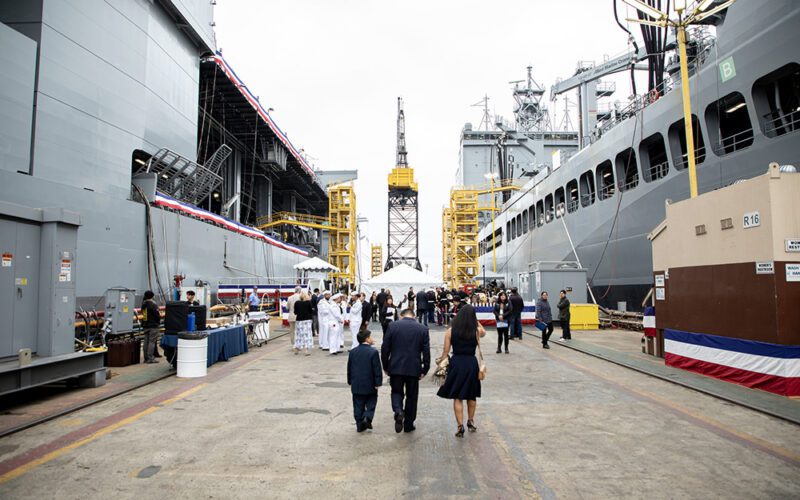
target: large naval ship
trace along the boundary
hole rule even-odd
[[[328,198],[320,177],[271,117],[271,110],[246,86],[217,49],[213,28],[213,2],[204,1],[100,2],[41,0],[29,2],[0,2],[0,35],[4,70],[0,76],[0,199],[6,208],[3,222],[10,232],[3,235],[3,251],[7,256],[9,279],[18,279],[20,302],[33,298],[38,265],[30,254],[40,237],[35,223],[25,235],[10,225],[18,206],[36,210],[61,210],[75,213],[79,226],[74,254],[64,258],[64,279],[75,284],[75,302],[68,298],[65,309],[95,308],[108,288],[121,287],[135,291],[136,297],[149,288],[169,301],[177,279],[187,285],[206,282],[213,292],[219,282],[241,280],[290,281],[295,272],[292,266],[320,249],[318,233],[267,234],[253,227],[274,210],[326,215]],[[10,344],[0,357],[17,353]]]
[[[622,58],[597,65],[579,65],[575,75],[552,86],[552,95],[576,88],[582,101],[579,127],[573,144],[564,144],[565,132],[549,138],[546,129],[533,132],[499,124],[500,131],[478,132],[466,126],[462,136],[462,160],[459,173],[483,165],[473,161],[476,136],[501,151],[500,140],[551,145],[553,156],[540,154],[536,161],[517,162],[519,174],[532,176],[522,189],[507,197],[493,224],[486,223],[478,234],[481,272],[505,281],[507,286],[519,286],[529,301],[536,262],[580,261],[599,304],[613,308],[625,301],[628,309],[639,309],[652,285],[652,254],[647,235],[665,216],[665,201],[689,198],[689,181],[678,65],[671,33],[661,33],[660,45],[653,40]],[[740,0],[708,20],[711,25],[689,29],[689,59],[691,104],[699,193],[708,192],[766,172],[769,163],[796,164],[800,159],[800,19],[800,5],[790,0],[764,2]],[[615,89],[598,81],[599,76],[645,64],[638,61],[647,61],[652,83],[644,95],[632,96],[624,106],[598,106],[596,98],[608,95]],[[501,176],[508,175],[508,155],[500,155],[494,164]],[[647,47],[662,47],[666,59],[652,63]],[[533,147],[515,148],[516,157]]]

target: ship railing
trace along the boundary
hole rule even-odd
[[[776,111],[772,111],[762,116],[762,126],[764,133],[767,137],[776,137],[800,129],[800,109],[783,114]]]
[[[625,183],[620,183],[620,190],[624,192],[633,189],[638,186],[639,182],[638,176],[637,178],[633,179],[630,180]]]
[[[575,199],[570,201],[566,204],[566,208],[568,213],[572,213],[578,209],[579,203],[578,199]]]
[[[705,146],[701,146],[703,147],[695,148],[695,155],[696,163],[702,162],[705,158],[706,154],[706,150]],[[681,158],[676,164],[676,169],[684,169],[688,167],[688,156],[684,153]]]
[[[667,159],[665,161],[657,164],[651,165],[648,171],[649,173],[649,181],[653,181],[667,176],[669,169],[669,163]]]
[[[614,196],[616,189],[615,185],[614,184],[610,184],[601,188],[599,191],[600,199],[608,199]]]
[[[730,136],[724,137],[714,145],[713,150],[717,155],[721,156],[735,152],[750,146],[753,142],[753,128],[748,128]]]
[[[588,206],[594,203],[594,193],[592,190],[589,194],[581,195],[580,199],[581,203],[585,206]]]

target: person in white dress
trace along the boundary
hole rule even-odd
[[[342,307],[343,294],[337,293],[331,297],[329,307],[330,313],[328,317],[328,339],[329,351],[331,355],[338,355],[343,344],[343,323],[345,314]]]
[[[329,328],[331,308],[329,298],[330,300],[331,291],[325,290],[319,299],[317,304],[317,308],[319,331],[319,348],[325,350],[329,350]]]
[[[357,335],[360,330],[362,319],[362,306],[361,295],[357,292],[353,292],[351,296],[352,303],[349,312],[349,327],[351,335],[351,349],[357,348],[359,344],[357,339]]]

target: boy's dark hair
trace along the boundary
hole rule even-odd
[[[371,331],[369,330],[363,330],[357,333],[357,340],[359,344],[363,344],[371,335]]]
[[[148,290],[144,292],[143,296],[144,300],[154,299],[154,292],[150,291],[152,290]]]
[[[565,294],[567,293],[566,290],[563,289],[559,292]]]
[[[313,293],[319,293],[319,288],[314,288]]]
[[[188,292],[187,290],[187,295],[192,295],[192,296],[196,295],[194,291],[193,290],[189,290]]]
[[[401,310],[400,315],[402,317],[414,317],[414,313],[413,309],[409,308],[404,308],[406,309]]]

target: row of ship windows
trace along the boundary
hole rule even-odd
[[[641,181],[635,148],[628,148],[615,156],[614,163],[606,160],[551,193],[507,222],[505,226],[506,243],[562,216],[564,211],[571,213],[593,204],[596,199],[604,200],[613,197],[617,190],[623,192],[636,188]],[[800,64],[791,63],[755,81],[753,88],[753,103],[758,115],[761,132],[767,137],[774,138],[800,129]],[[705,110],[705,123],[714,154],[721,157],[748,147],[753,143],[754,135],[746,100],[740,92],[733,92],[711,104]],[[670,164],[662,133],[656,133],[640,141],[638,148],[642,176],[645,182],[653,182],[668,175]],[[674,169],[680,171],[686,169],[687,161],[684,120],[673,123],[668,129],[667,134]],[[698,116],[692,115],[692,124],[696,164],[700,165],[706,160],[707,152]],[[482,256],[491,250],[492,235],[479,242],[479,252]],[[498,248],[502,243],[502,230],[498,228],[494,236]]]

